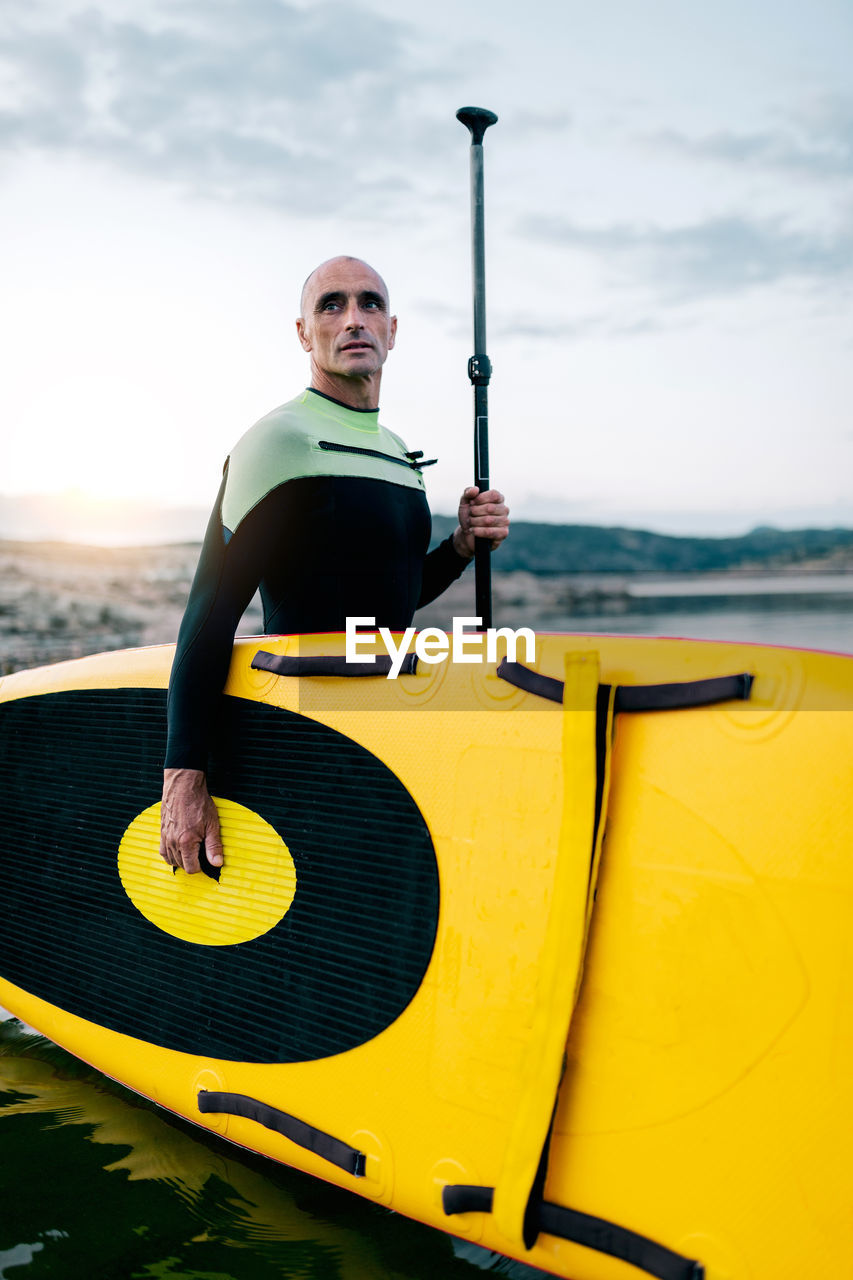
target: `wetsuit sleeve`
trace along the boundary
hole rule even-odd
[[[211,725],[228,673],[236,628],[262,577],[269,544],[262,511],[253,511],[226,543],[220,512],[225,478],[209,522],[180,630],[170,679],[167,714],[168,736],[165,767],[206,770]]]
[[[454,549],[451,535],[424,557],[421,591],[417,607],[422,607],[438,597],[452,582],[459,578],[471,561],[459,555]]]

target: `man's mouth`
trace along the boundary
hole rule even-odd
[[[359,340],[355,340],[344,344],[341,349],[345,351],[348,350],[372,350],[372,345],[371,343]]]

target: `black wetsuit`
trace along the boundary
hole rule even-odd
[[[375,412],[371,419],[311,391],[260,421],[237,446],[229,461],[208,527],[179,635],[169,689],[167,767],[206,769],[211,719],[228,673],[235,630],[255,591],[260,587],[266,633],[343,632],[348,616],[374,616],[377,625],[404,631],[417,608],[438,596],[469,563],[456,553],[449,538],[429,554],[431,519],[418,464],[395,435],[380,427]]]

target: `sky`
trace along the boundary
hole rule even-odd
[[[341,252],[365,258],[387,279],[400,330],[383,378],[380,419],[440,463],[426,475],[432,510],[451,513],[472,472],[469,134],[454,118],[461,105],[487,106],[500,116],[484,140],[491,468],[517,519],[637,526],[678,533],[739,533],[755,526],[853,525],[853,9],[847,0],[619,0],[512,3],[496,0],[409,6],[378,0],[31,0],[0,9],[0,276],[3,280],[0,498],[49,494],[59,511],[64,501],[198,508],[201,534],[229,449],[255,420],[306,386],[307,364],[293,329],[302,281],[319,261]]]

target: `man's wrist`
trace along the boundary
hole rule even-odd
[[[469,550],[463,531],[460,525],[457,526],[452,535],[451,541],[454,550],[459,557],[467,561],[474,559],[473,552]]]
[[[164,790],[168,790],[176,786],[181,787],[202,787],[206,785],[206,776],[205,771],[193,768],[167,767],[164,771]]]

